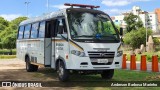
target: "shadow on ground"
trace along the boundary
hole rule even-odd
[[[60,82],[57,75],[56,71],[52,69],[45,68],[41,68],[36,72],[26,72],[26,70],[22,69],[18,69],[6,70],[0,71],[0,81],[22,81],[26,82],[30,81],[34,82],[35,81],[42,83],[42,86],[49,87],[93,87],[102,86],[106,86],[106,80],[103,79],[99,76],[101,75],[86,75],[74,74],[70,75],[70,77],[69,81],[65,82]]]

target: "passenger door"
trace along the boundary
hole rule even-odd
[[[52,31],[54,31],[54,30],[53,26],[54,28],[53,20],[49,20],[51,21],[47,21],[46,24],[45,38],[44,43],[45,41],[44,48],[44,54],[45,58],[44,56],[45,63],[44,61],[45,66],[51,67],[52,53],[52,47],[53,49],[52,44]]]
[[[56,21],[55,31],[54,42],[54,51],[52,51],[56,54],[54,56],[55,60],[58,59],[66,60],[67,61],[66,59],[68,59],[68,52],[69,54],[68,49],[69,51],[68,47],[69,49],[68,42],[68,35],[65,19],[63,18],[58,18]],[[55,67],[55,65],[52,65],[52,67]]]
[[[52,57],[51,59],[52,55],[52,41],[51,32],[55,29],[52,28],[53,24],[52,26],[52,21],[44,21],[40,23],[39,32],[40,43],[39,56],[40,57],[38,61],[39,61],[40,64],[44,64],[46,67],[50,67],[51,65],[51,61]]]

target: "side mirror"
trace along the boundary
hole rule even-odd
[[[123,29],[124,28],[120,27],[120,36],[123,36]]]
[[[60,25],[58,28],[58,34],[63,34],[63,26]]]

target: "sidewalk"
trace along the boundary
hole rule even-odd
[[[147,62],[147,72],[152,72],[152,62]],[[136,61],[136,69],[139,70],[140,70],[140,61]],[[127,65],[127,70],[130,70],[130,61],[126,61]],[[160,71],[160,63],[158,64],[159,68],[159,73]]]

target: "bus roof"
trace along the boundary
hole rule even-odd
[[[52,18],[60,16],[64,16],[66,11],[66,9],[64,9],[54,12],[50,12],[52,13],[42,15],[42,16],[31,18],[21,22],[20,25],[20,26],[25,25],[27,24],[36,22],[41,21],[52,19]]]
[[[92,9],[78,8],[67,8],[65,9],[64,9],[54,12],[47,14],[37,17],[31,18],[20,23],[20,27],[21,26],[31,23],[42,21],[52,19],[60,16],[64,16],[67,12],[66,10],[71,10],[73,12],[77,11],[75,12],[79,11],[80,12],[89,12],[100,13],[104,13],[104,12],[97,10]]]

